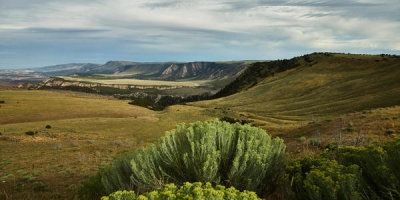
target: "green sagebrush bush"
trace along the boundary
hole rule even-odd
[[[355,164],[359,166],[362,172],[361,180],[362,186],[362,194],[365,199],[400,199],[400,141],[394,141],[382,146],[375,145],[364,148],[347,147],[339,149],[336,158],[340,163],[347,166]]]
[[[106,197],[102,197],[101,200],[186,200],[190,199],[207,200],[222,200],[226,199],[237,200],[262,200],[253,192],[245,191],[241,192],[237,190],[233,187],[228,188],[218,185],[214,189],[210,183],[203,184],[199,182],[193,183],[188,183],[188,182],[179,188],[173,184],[168,184],[164,187],[158,189],[154,191],[140,195],[136,195],[134,191],[119,191],[112,194]]]
[[[309,157],[291,162],[286,168],[285,179],[293,199],[370,199],[387,200],[400,199],[400,140],[396,140],[382,145],[374,145],[367,147],[341,147],[314,157]]]
[[[176,129],[168,132],[167,135],[154,144],[144,149],[137,151],[114,163],[114,170],[110,170],[102,177],[102,181],[108,193],[123,189],[134,189],[138,191],[150,191],[168,183],[174,183],[181,186],[184,182],[209,182],[213,184],[221,184],[227,186],[233,186],[240,190],[250,190],[261,194],[267,186],[273,188],[281,174],[285,149],[284,141],[278,138],[273,139],[263,130],[249,125],[231,124],[216,120],[210,121],[193,123],[186,127],[185,124],[178,125]]]
[[[339,200],[346,199],[351,200],[356,199],[360,199],[359,188],[359,181],[360,171],[357,165],[352,165],[347,167],[339,164],[334,160],[331,160],[316,156],[318,157],[307,157],[300,160],[296,160],[287,165],[286,170],[285,179],[289,189],[289,199],[308,200]]]

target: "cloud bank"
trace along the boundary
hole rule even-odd
[[[0,0],[0,68],[33,67],[54,64],[77,62],[86,62],[103,63],[110,60],[153,61],[235,60],[288,58],[316,51],[325,51],[359,53],[400,53],[400,3],[396,0],[338,0],[334,1],[322,0],[185,0],[66,0]]]

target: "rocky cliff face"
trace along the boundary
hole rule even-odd
[[[246,66],[245,64],[240,62],[230,63],[205,62],[204,62],[192,62],[188,63],[175,63],[171,64],[166,68],[162,71],[160,77],[166,80],[172,80],[188,78],[205,79],[211,79],[220,78],[228,76],[234,76],[245,68]]]

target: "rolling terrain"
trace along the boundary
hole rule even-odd
[[[207,108],[211,107],[228,112],[253,120],[260,126],[267,128],[277,128],[290,125],[297,126],[313,121],[336,117],[347,113],[382,107],[400,105],[400,56],[384,56],[333,54],[320,54],[313,54],[295,58],[289,61],[277,61],[254,64],[233,82],[221,91],[217,96],[224,92],[228,95],[231,90],[235,94],[213,100],[191,103],[191,105]],[[283,63],[282,68],[278,66]]]
[[[400,131],[400,66],[400,57],[384,55],[361,55],[320,53],[297,57],[289,60],[253,63],[234,81],[218,93],[216,99],[171,106],[162,111],[155,112],[145,108],[128,104],[127,100],[117,100],[108,96],[76,92],[52,90],[31,90],[0,88],[0,114],[0,179],[0,196],[12,199],[63,199],[73,197],[81,180],[108,164],[120,153],[141,148],[153,142],[181,122],[187,123],[217,118],[247,122],[267,130],[270,134],[283,138],[288,148],[289,158],[297,158],[323,151],[327,145],[337,142],[346,145],[364,146],[377,141],[381,142],[398,138]],[[48,187],[46,191],[35,191],[34,182],[41,182]],[[32,130],[34,135],[25,134]]]

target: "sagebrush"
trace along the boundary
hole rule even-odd
[[[135,189],[139,191],[149,191],[169,183],[181,185],[185,182],[209,182],[213,184],[221,184],[227,186],[233,186],[240,190],[250,190],[261,194],[267,187],[272,190],[280,175],[283,168],[284,153],[286,147],[280,138],[273,139],[262,129],[248,125],[234,124],[213,120],[214,121],[198,122],[185,126],[185,124],[178,125],[176,129],[168,132],[162,139],[146,148],[135,152],[114,164],[114,169],[104,175],[102,181],[108,193],[123,189]],[[126,177],[130,177],[129,181]]]
[[[103,200],[167,200],[180,200],[195,199],[218,200],[226,199],[237,200],[261,200],[254,192],[246,191],[241,192],[234,188],[233,187],[227,188],[223,186],[219,185],[214,188],[210,183],[203,184],[199,182],[194,183],[186,183],[179,188],[173,184],[168,184],[164,187],[158,189],[154,191],[140,195],[138,195],[133,191],[119,191],[107,196],[100,198]]]

